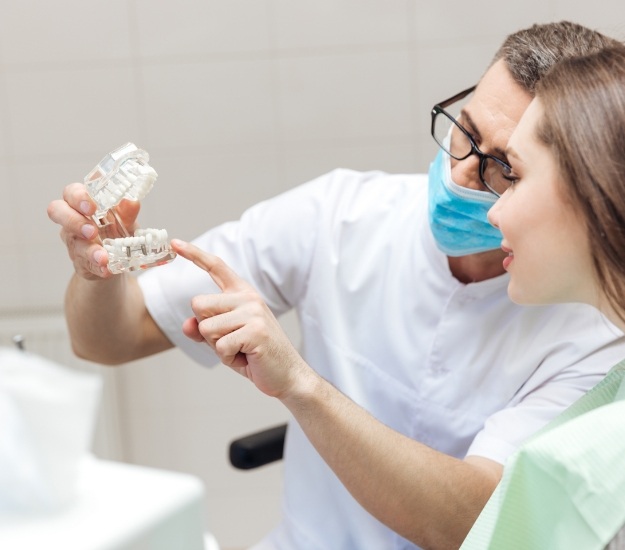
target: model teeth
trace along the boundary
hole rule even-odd
[[[155,170],[148,165],[133,162],[132,171],[128,172],[126,178],[130,184],[125,193],[127,198],[138,201],[142,200],[151,190],[157,178],[157,174]]]
[[[132,271],[166,263],[174,259],[176,255],[170,248],[167,231],[163,229],[138,229],[133,237],[122,237],[114,239],[107,238],[103,240],[103,245],[109,256],[109,270],[113,273],[121,273],[125,271]]]
[[[166,230],[150,229],[141,229],[136,231],[134,236],[130,237],[124,237],[113,239],[104,239],[103,244],[110,256],[119,257],[131,257],[133,253],[152,254],[161,252],[169,247],[168,235]]]
[[[98,226],[103,245],[109,256],[109,270],[113,273],[121,273],[166,264],[177,256],[170,246],[166,230],[150,229],[137,230],[134,235],[117,238],[104,238],[112,233],[129,235],[115,208],[122,200],[142,201],[151,190],[157,178],[157,172],[148,164],[149,158],[148,154],[131,143],[127,143],[104,157],[98,165],[85,177],[84,182],[90,195],[97,205],[97,210],[92,217]]]
[[[140,201],[150,192],[158,176],[155,170],[150,166],[132,159],[127,159],[114,173],[103,178],[86,183],[91,195],[98,206],[98,211],[102,212],[111,209],[124,199]]]

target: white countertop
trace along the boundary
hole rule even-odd
[[[79,480],[78,496],[71,506],[52,514],[42,515],[0,515],[0,549],[8,550],[204,550],[204,490],[200,480],[190,475],[113,462],[91,459],[86,462]]]

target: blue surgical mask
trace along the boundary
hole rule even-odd
[[[451,180],[451,164],[449,155],[440,149],[429,171],[429,223],[438,248],[448,256],[462,256],[500,248],[502,237],[501,232],[487,221],[487,213],[498,198],[490,192],[470,189],[460,186]]]

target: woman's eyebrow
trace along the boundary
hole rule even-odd
[[[482,137],[475,123],[471,117],[468,112],[463,109],[462,108],[461,113],[462,117],[466,124],[470,126],[471,133],[475,135],[476,140],[480,142],[482,141]],[[504,159],[507,157],[506,150],[499,147],[494,147],[491,154],[493,154],[498,157]]]

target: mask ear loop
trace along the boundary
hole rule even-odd
[[[96,212],[92,217],[98,229],[100,239],[109,257],[108,269],[114,274],[149,268],[171,262],[177,256],[171,249],[166,229],[138,229],[132,236],[123,224],[115,207],[123,200],[140,201],[150,192],[157,178],[157,173],[149,164],[149,155],[131,143],[128,143],[106,155],[84,179],[87,189],[97,206]]]
[[[451,151],[451,139],[452,131],[454,126],[452,123],[443,141],[443,144],[446,151]]]

